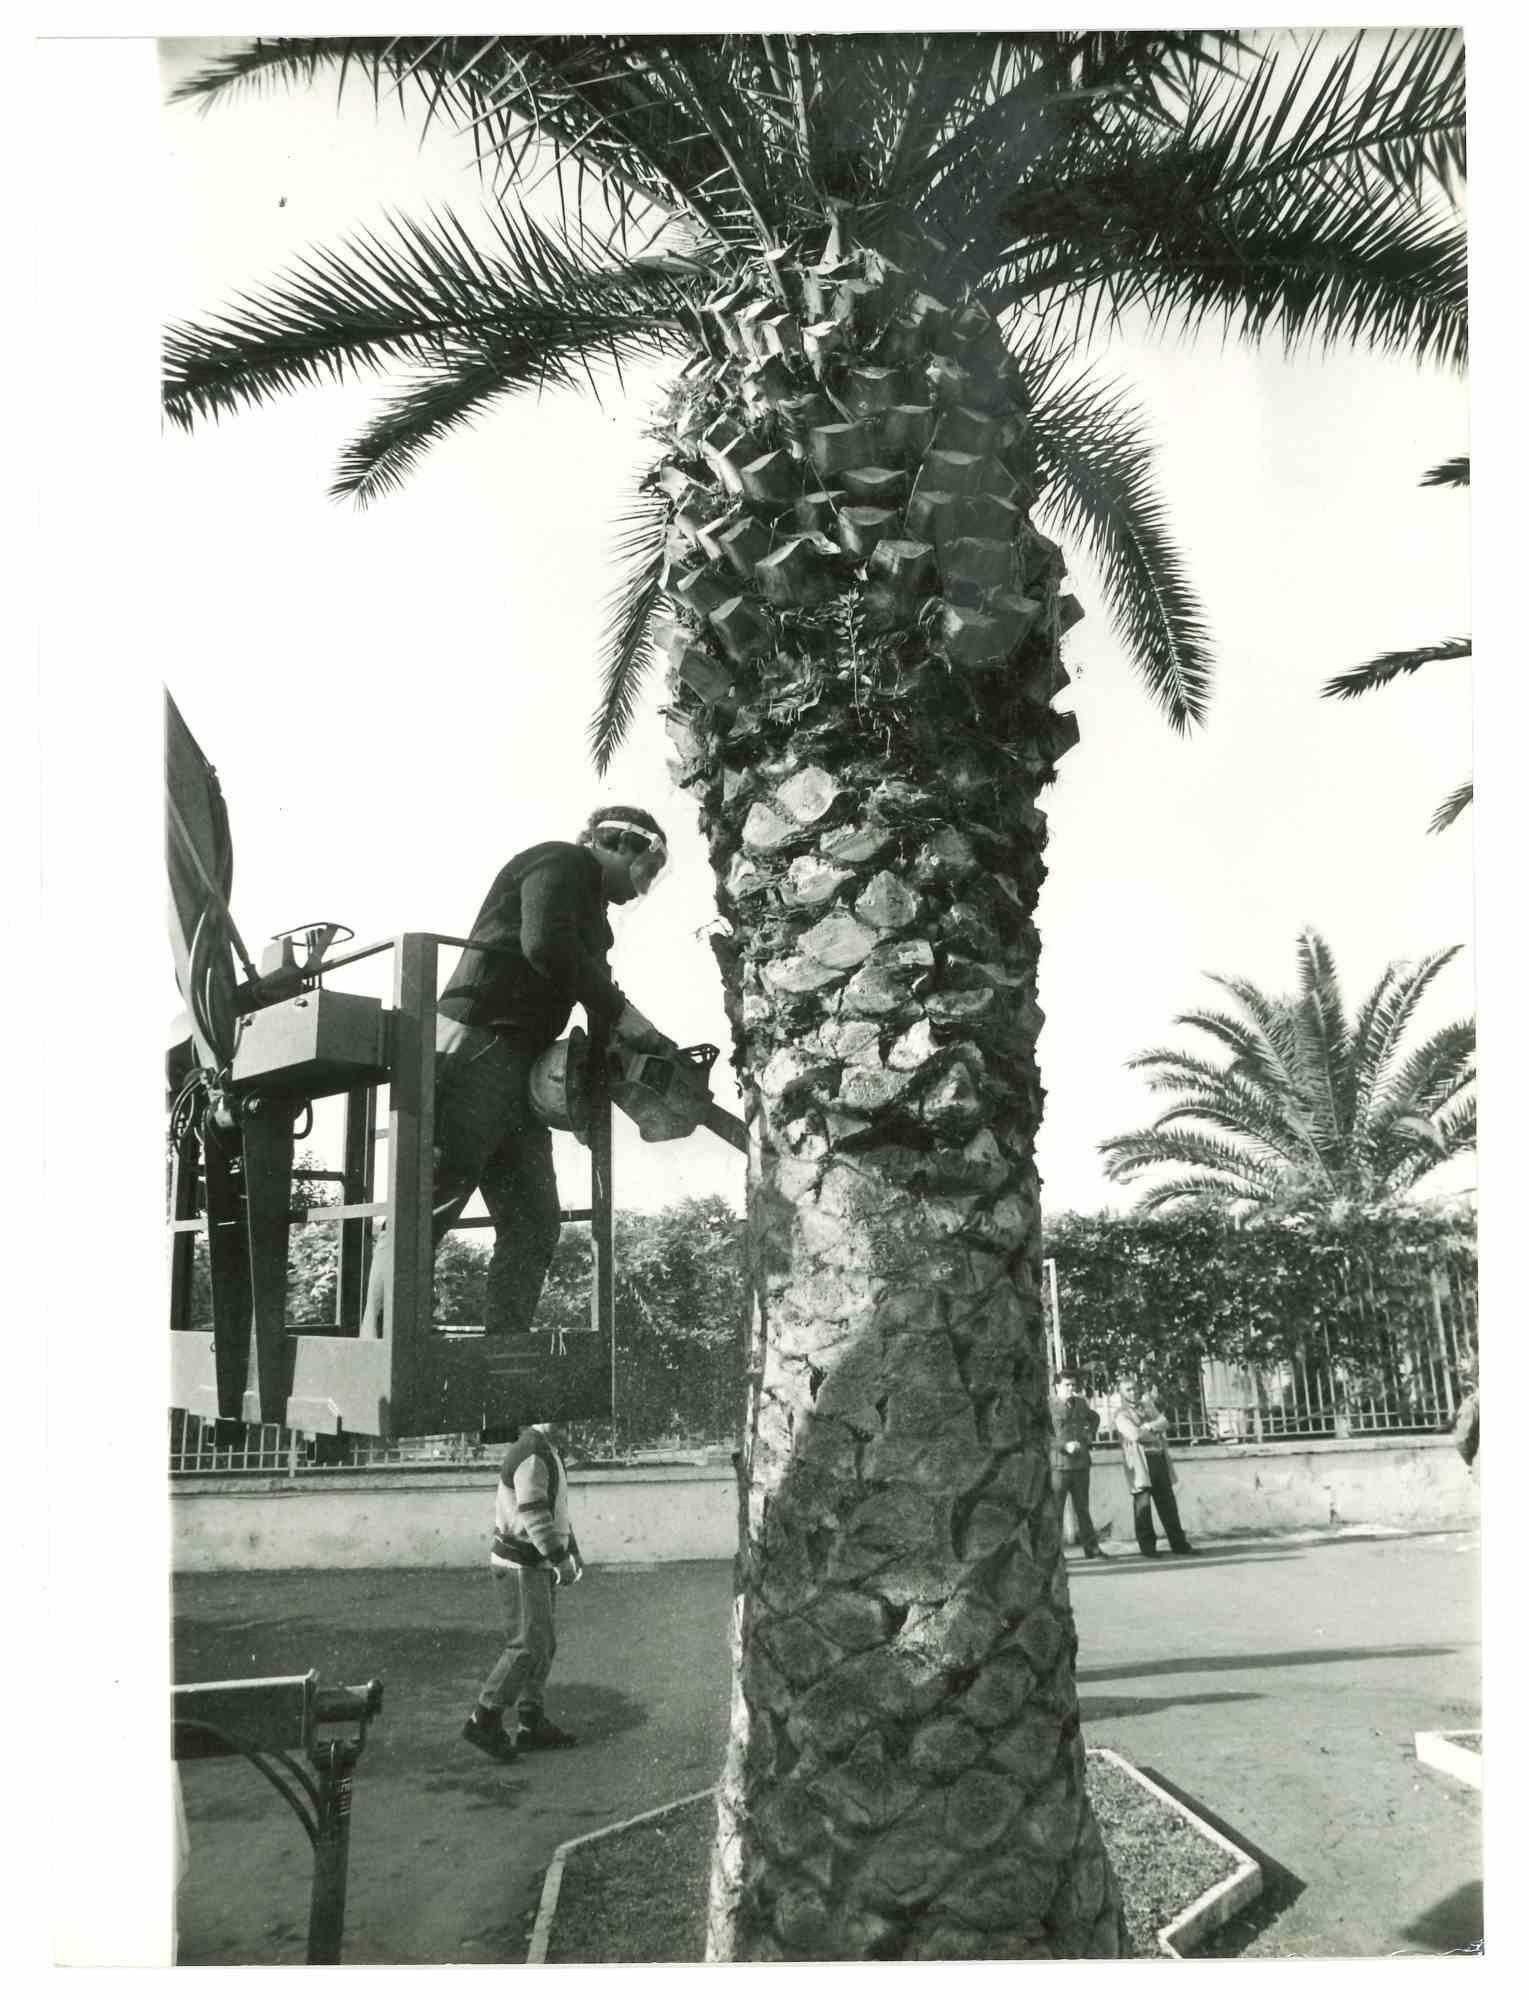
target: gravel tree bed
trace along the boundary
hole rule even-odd
[[[575,1847],[567,1856],[546,1962],[572,1964],[698,1963],[703,1959],[707,1879],[716,1820],[715,1800],[708,1795],[622,1832]],[[1231,1871],[1227,1855],[1107,1759],[1089,1753],[1088,1791],[1120,1885],[1132,1956],[1156,1957],[1158,1929]]]

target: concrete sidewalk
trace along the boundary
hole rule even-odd
[[[1210,1544],[1197,1558],[1070,1565],[1080,1638],[1079,1683],[1088,1742],[1117,1749],[1178,1791],[1262,1858],[1271,1892],[1221,1947],[1260,1956],[1437,1952],[1470,1946],[1481,1934],[1478,1796],[1415,1764],[1412,1730],[1469,1726],[1479,1718],[1476,1537],[1452,1536]],[[499,1770],[457,1737],[467,1702],[497,1646],[485,1571],[305,1572],[177,1579],[175,1676],[179,1681],[319,1671],[325,1681],[385,1680],[385,1708],[356,1772],[346,1963],[512,1963],[522,1961],[543,1871],[561,1841],[707,1786],[718,1775],[727,1723],[730,1566],[708,1563],[596,1572],[560,1602],[560,1653],[548,1706],[582,1738],[579,1747]],[[296,1818],[251,1768],[233,1760],[183,1769],[193,1856],[180,1907],[181,1964],[299,1964],[303,1960],[311,1858]]]

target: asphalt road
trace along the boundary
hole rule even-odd
[[[1413,1730],[1473,1726],[1479,1717],[1478,1552],[1474,1533],[1396,1539],[1210,1544],[1197,1558],[1072,1564],[1085,1737],[1126,1754],[1261,1857],[1269,1887],[1263,1902],[1222,1936],[1217,1952],[1250,1956],[1369,1955],[1467,1950],[1481,1935],[1479,1798],[1414,1761]],[[175,1678],[184,1681],[300,1673],[316,1666],[325,1682],[384,1679],[385,1704],[355,1773],[346,1964],[514,1963],[522,1960],[546,1863],[562,1840],[709,1786],[717,1776],[727,1724],[730,1567],[716,1562],[594,1572],[564,1598],[549,1709],[581,1736],[579,1747],[498,1769],[457,1737],[476,1682],[496,1650],[490,1583],[478,1571],[307,1572],[177,1579]],[[193,1853],[179,1908],[181,1964],[301,1964],[305,1948],[311,1856],[296,1817],[252,1768],[233,1759],[182,1767]]]
[[[1483,1936],[1479,1794],[1416,1763],[1414,1730],[1480,1727],[1479,1537],[1473,1532],[1393,1539],[1209,1544],[1195,1557],[1079,1564],[1071,1572],[1079,1638],[1078,1680],[1086,1741],[1121,1751],[1263,1861],[1267,1894],[1251,1921],[1234,1922],[1213,1951],[1254,1956],[1373,1956],[1468,1949]]]

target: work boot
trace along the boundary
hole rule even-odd
[[[1085,1559],[1096,1559],[1108,1561],[1113,1559],[1101,1546],[1096,1546],[1085,1551]]]
[[[513,1738],[518,1751],[530,1751],[573,1747],[577,1740],[574,1735],[564,1730],[541,1714],[535,1714],[521,1720]]]
[[[502,1720],[497,1715],[491,1720],[484,1720],[476,1711],[464,1724],[461,1732],[463,1739],[484,1752],[497,1762],[508,1763],[516,1760],[518,1753],[516,1745],[502,1726]]]

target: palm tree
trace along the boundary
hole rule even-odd
[[[1110,1179],[1129,1184],[1148,1171],[1169,1170],[1137,1199],[1141,1211],[1196,1207],[1252,1214],[1320,1214],[1340,1220],[1386,1209],[1401,1200],[1430,1169],[1475,1147],[1475,1028],[1470,1020],[1453,1021],[1408,1053],[1404,1047],[1407,1030],[1428,987],[1461,947],[1438,951],[1415,964],[1388,965],[1350,1023],[1345,1017],[1336,966],[1322,936],[1309,929],[1298,940],[1299,991],[1295,996],[1270,996],[1248,979],[1209,975],[1237,1003],[1234,1011],[1193,1010],[1175,1017],[1175,1025],[1200,1031],[1226,1052],[1219,1060],[1181,1049],[1151,1048],[1131,1059],[1154,1093],[1170,1093],[1175,1101],[1148,1127],[1102,1143]]]
[[[1321,690],[1324,698],[1351,699],[1385,686],[1401,676],[1413,674],[1429,664],[1471,658],[1472,646],[1469,638],[1455,637],[1430,646],[1381,654],[1330,679]],[[1473,801],[1473,785],[1469,780],[1450,793],[1437,808],[1429,824],[1429,832],[1440,832],[1453,823]],[[1425,486],[1469,487],[1470,481],[1470,458],[1463,456],[1447,460],[1427,471],[1420,483]]]
[[[591,745],[602,769],[661,649],[678,781],[697,802],[730,935],[715,941],[751,1132],[747,1235],[753,1301],[740,1487],[733,1724],[721,1799],[707,1948],[714,1958],[1079,1956],[1122,1949],[1118,1899],[1085,1795],[1069,1599],[1048,1479],[1040,1273],[1035,906],[1047,826],[1035,799],[1078,732],[1059,695],[1062,636],[1080,615],[1052,529],[1088,551],[1118,630],[1173,728],[1201,718],[1210,686],[1208,636],[1152,488],[1142,427],[1119,393],[1076,365],[1088,337],[1133,313],[1157,328],[1366,344],[1460,366],[1465,352],[1463,236],[1446,197],[1463,168],[1463,50],[1450,32],[1296,43],[1278,57],[1223,34],[1046,32],[990,36],[473,38],[254,43],[178,93],[202,101],[332,66],[473,132],[490,200],[476,234],[450,214],[374,230],[167,339],[166,410],[185,426],[314,382],[402,367],[400,383],[341,460],[335,489],[365,503],[397,483],[429,444],[507,395],[660,354],[680,364],[652,468],[637,494]],[[566,220],[537,221],[523,196],[549,172],[567,186]]]

